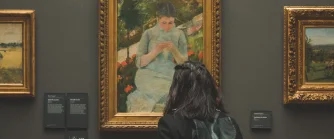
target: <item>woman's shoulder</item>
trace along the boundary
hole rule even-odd
[[[191,121],[190,119],[184,118],[181,116],[177,114],[173,114],[173,113],[171,114],[165,114],[165,115],[161,117],[159,121],[168,122],[182,122],[182,121],[184,122]],[[225,121],[231,124],[236,125],[237,125],[237,123],[235,119],[235,118],[224,113],[219,113],[218,117],[217,118]]]
[[[235,119],[236,118],[232,118],[234,117],[228,115],[224,113],[220,113],[218,117],[219,119],[223,119],[231,123],[231,124],[236,125],[237,123]]]
[[[159,124],[165,124],[171,127],[176,127],[181,125],[188,124],[192,121],[186,118],[181,117],[180,115],[174,114],[166,114],[159,119]]]
[[[165,121],[175,121],[186,120],[180,116],[176,114],[167,114],[163,115],[160,119],[161,122],[162,120]]]
[[[185,32],[184,31],[180,29],[175,27],[173,30],[174,33],[179,36],[184,35],[185,35]]]
[[[187,135],[187,133],[191,133],[191,127],[193,127],[194,122],[193,124],[192,120],[188,120],[177,115],[173,114],[165,114],[165,115],[161,117],[159,121],[159,125],[158,125],[160,130],[167,128],[172,131],[170,132],[173,133],[182,133],[182,137]],[[238,125],[236,121],[233,117],[223,113],[219,113],[219,114],[215,123],[219,125],[217,126],[222,129],[219,131],[224,131],[223,133],[219,133],[227,137],[235,139],[242,139],[242,135]],[[195,122],[195,126],[196,124],[198,122]]]
[[[143,31],[143,34],[151,34],[154,29],[154,26],[153,28],[149,28]]]
[[[190,120],[188,120],[176,114],[166,114],[160,118],[158,126],[158,132],[168,131],[175,139],[186,139],[191,138],[192,121]]]
[[[241,139],[243,138],[242,135],[239,125],[235,118],[234,118],[231,116],[224,114],[220,114],[218,118],[219,120],[218,119],[220,126],[221,124],[221,128],[224,128],[225,131],[235,132],[235,138],[237,139]]]
[[[163,115],[161,118],[160,116],[159,122],[168,121],[172,120],[175,118],[173,116],[169,114],[167,114]]]

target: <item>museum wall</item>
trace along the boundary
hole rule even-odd
[[[223,52],[223,77],[222,82],[225,95],[227,108],[230,113],[238,122],[245,139],[332,139],[334,135],[332,124],[334,120],[334,108],[330,106],[316,106],[306,105],[285,107],[283,101],[283,6],[288,5],[334,5],[334,0],[223,0],[223,38],[222,42]],[[156,132],[117,132],[99,133],[98,128],[98,52],[97,48],[98,40],[98,0],[0,0],[0,9],[36,9],[36,85],[37,96],[33,99],[11,98],[0,98],[0,139],[63,139],[65,130],[44,130],[43,125],[43,93],[89,93],[89,123],[88,134],[89,139],[156,139]],[[273,129],[269,131],[252,131],[249,127],[250,110],[269,110],[273,112]]]

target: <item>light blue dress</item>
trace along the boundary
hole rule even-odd
[[[152,112],[155,107],[157,103],[164,102],[165,98],[169,91],[173,76],[174,72],[174,68],[176,64],[172,61],[173,55],[169,52],[165,51],[161,53],[146,66],[144,67],[140,67],[140,57],[148,53],[155,48],[158,43],[165,41],[173,41],[174,45],[180,52],[183,56],[187,57],[187,41],[184,32],[174,27],[168,32],[164,32],[157,23],[154,27],[147,30],[143,33],[137,49],[136,58],[136,66],[139,68],[135,76],[135,85],[138,87],[135,91],[128,95],[127,102],[127,112]]]

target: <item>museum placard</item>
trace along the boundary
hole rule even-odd
[[[45,93],[44,96],[44,127],[47,128],[65,128],[65,93]]]
[[[86,93],[68,93],[67,96],[67,101],[66,106],[67,104],[66,115],[66,122],[67,128],[87,128],[88,126],[88,94]]]

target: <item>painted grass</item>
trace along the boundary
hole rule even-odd
[[[1,60],[0,61],[0,67],[5,68],[21,68],[22,70],[22,48],[18,47],[20,48],[3,48],[0,50],[6,50],[6,52],[1,51],[0,53],[3,55],[3,59]]]
[[[313,69],[312,71],[306,73],[308,77],[308,82],[334,82],[334,77],[331,77],[325,76],[325,70],[324,72],[326,65],[325,63],[312,63],[311,65]]]

